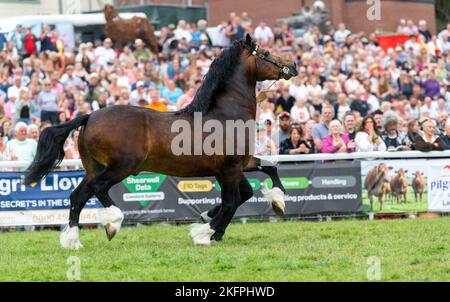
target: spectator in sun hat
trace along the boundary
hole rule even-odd
[[[94,53],[90,50],[89,45],[88,43],[81,43],[79,46],[79,51],[75,58],[76,62],[82,62],[83,57],[87,57],[91,62],[94,62],[95,61],[95,57]]]
[[[105,68],[107,68],[108,63],[113,61],[116,57],[116,53],[112,47],[113,44],[111,39],[110,38],[106,38],[103,42],[102,46],[97,47],[94,53],[96,63],[101,66]]]
[[[87,86],[87,90],[85,95],[84,96],[83,100],[88,103],[91,104],[95,101],[98,100],[100,92],[96,85],[89,83]]]
[[[151,53],[149,49],[145,47],[145,44],[142,39],[136,39],[134,43],[135,50],[133,53],[133,54],[137,61],[138,60],[143,57],[146,61],[147,60],[151,58]]]
[[[86,77],[86,79],[88,82],[88,84],[90,84],[95,87],[97,87],[99,84],[99,77],[98,73],[94,72],[90,74]]]

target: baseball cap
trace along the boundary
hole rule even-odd
[[[139,81],[136,83],[136,87],[144,87],[145,85],[143,81]]]
[[[288,112],[284,111],[279,114],[279,119],[290,118],[290,114]]]

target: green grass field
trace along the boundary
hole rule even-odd
[[[71,255],[79,257],[81,266],[80,281],[367,281],[368,257],[372,256],[379,257],[381,266],[381,281],[450,281],[450,243],[448,236],[450,229],[450,216],[434,219],[419,219],[372,221],[293,222],[233,223],[228,229],[224,241],[209,247],[194,246],[188,234],[188,226],[156,225],[123,228],[114,241],[108,242],[102,229],[81,231],[81,240],[85,248],[77,252],[64,250],[59,246],[59,233],[55,231],[0,233],[0,281],[67,281],[66,274],[71,265],[66,262]]]

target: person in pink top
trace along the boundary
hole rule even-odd
[[[321,150],[322,153],[349,153],[354,152],[356,146],[354,142],[349,140],[348,134],[342,132],[342,127],[340,121],[336,120],[331,121],[329,126],[330,134],[323,139]]]

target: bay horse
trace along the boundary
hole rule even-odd
[[[114,41],[116,48],[122,50],[123,46],[128,42],[133,42],[140,37],[155,54],[159,53],[159,48],[157,40],[154,34],[154,28],[151,22],[146,18],[136,17],[136,16],[128,20],[121,18],[112,5],[106,4],[104,7],[104,13],[106,21],[105,30],[105,34]]]
[[[179,154],[173,150],[173,143],[179,134],[173,132],[173,125],[182,122],[195,128],[195,115],[202,114],[204,126],[211,121],[224,126],[228,121],[246,122],[255,120],[257,107],[255,86],[257,81],[287,79],[299,75],[293,62],[287,62],[263,49],[253,42],[248,34],[243,40],[237,41],[229,48],[225,49],[213,62],[191,104],[177,112],[160,112],[149,109],[130,106],[115,106],[104,108],[87,115],[79,116],[67,123],[46,128],[39,138],[36,157],[27,170],[24,184],[31,184],[41,179],[60,163],[64,157],[63,144],[72,130],[82,126],[79,135],[78,143],[81,160],[86,172],[85,176],[79,185],[70,195],[70,207],[69,224],[61,234],[60,243],[64,248],[78,249],[82,246],[79,240],[79,215],[88,200],[95,195],[104,207],[99,213],[100,220],[105,227],[107,237],[110,241],[119,230],[124,217],[120,209],[115,206],[108,194],[109,189],[130,175],[137,175],[141,170],[181,177],[200,177],[215,176],[221,187],[222,203],[204,215],[210,218],[207,223],[191,225],[190,235],[196,245],[210,245],[211,239],[221,241],[227,227],[239,206],[253,196],[252,187],[243,172],[252,171],[261,171],[267,173],[273,181],[274,188],[266,193],[268,200],[278,201],[271,205],[282,214],[284,210],[283,192],[285,192],[277,173],[276,166],[266,165],[258,159],[253,157],[249,139],[245,139],[245,152],[241,153],[237,152],[239,137],[235,137],[230,141],[225,138],[215,143],[224,147],[232,142],[232,153],[217,152],[211,155],[200,149],[200,155]],[[200,137],[200,143],[206,142],[207,137],[203,132]],[[188,135],[195,138],[195,132]]]

